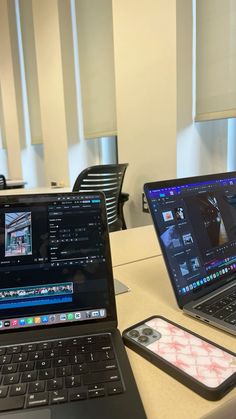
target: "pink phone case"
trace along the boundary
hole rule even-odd
[[[227,352],[200,338],[195,336],[188,332],[160,318],[154,318],[146,323],[146,325],[159,332],[161,335],[160,339],[146,347],[154,353],[160,356],[178,368],[208,387],[216,388],[236,372],[236,357]]]
[[[123,338],[126,345],[133,349],[181,382],[194,390],[207,399],[214,400],[221,398],[225,393],[235,386],[236,382],[236,355],[217,345],[160,316],[154,316],[127,329],[123,334]]]

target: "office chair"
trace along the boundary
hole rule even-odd
[[[7,185],[6,187],[6,180],[4,175],[0,174],[0,190],[6,189]]]
[[[107,165],[99,165],[88,167],[79,174],[76,180],[72,191],[88,192],[95,191],[103,191],[105,195],[109,232],[113,231],[126,229],[126,225],[123,212],[123,205],[129,198],[129,194],[125,193],[121,193],[122,186],[124,177],[128,164],[109,164]]]

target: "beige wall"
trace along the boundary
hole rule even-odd
[[[118,142],[119,161],[129,163],[124,185],[124,190],[130,193],[130,199],[125,208],[127,222],[129,227],[144,224],[151,223],[150,216],[141,212],[141,195],[144,182],[160,179],[176,177],[176,1],[172,0],[165,1],[161,0],[113,0],[113,15],[117,112]]]

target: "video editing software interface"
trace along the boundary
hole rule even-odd
[[[152,213],[159,231],[159,236],[177,289],[177,293],[182,296],[192,296],[210,285],[218,283],[236,271],[236,177],[216,180],[210,180],[159,189],[154,189],[148,192],[151,201]]]
[[[40,195],[18,197],[14,202],[2,205],[0,209],[0,331],[12,329],[55,324],[68,322],[90,320],[106,318],[109,307],[109,293],[107,279],[108,274],[106,261],[107,249],[107,241],[104,235],[105,222],[102,218],[101,199],[100,195],[50,194],[44,196]]]

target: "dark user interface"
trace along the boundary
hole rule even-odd
[[[151,202],[152,212],[155,222],[158,227],[160,240],[166,256],[179,295],[185,295],[192,294],[227,277],[236,270],[236,178],[230,179],[214,180],[165,188],[149,191],[149,198]]]
[[[12,324],[17,327],[21,325],[17,319],[21,318],[22,325],[28,324],[32,325],[58,321],[77,320],[98,317],[105,317],[109,302],[106,261],[107,253],[107,239],[105,235],[105,223],[100,195],[88,196],[62,194],[56,197],[50,196],[25,198],[9,204],[5,204],[1,209],[0,218],[0,319],[14,319],[10,322],[6,320],[0,322],[0,329]],[[68,317],[57,314],[68,311]]]

